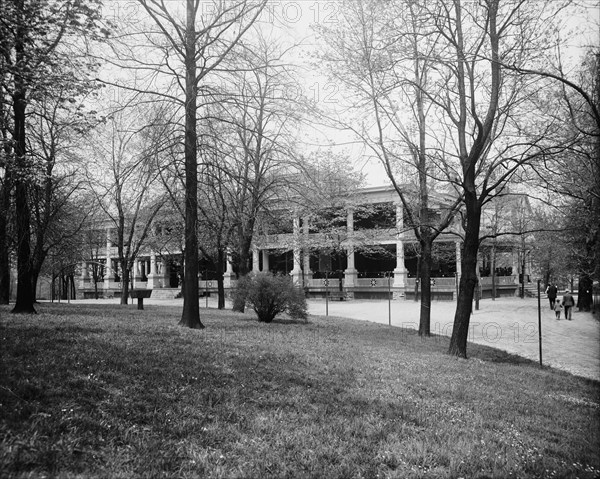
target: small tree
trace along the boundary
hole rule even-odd
[[[307,319],[307,304],[302,290],[293,285],[291,278],[281,275],[274,275],[270,273],[259,273],[255,275],[242,277],[238,283],[235,294],[246,298],[246,304],[254,309],[260,322],[270,323],[279,314],[286,312],[294,319]]]

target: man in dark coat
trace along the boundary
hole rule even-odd
[[[558,291],[558,290],[557,286],[551,283],[547,287],[546,291],[550,304],[551,311],[552,310],[554,310],[554,307]]]

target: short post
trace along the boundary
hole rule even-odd
[[[153,290],[136,289],[132,289],[129,294],[132,299],[137,299],[137,308],[138,310],[142,310],[144,309],[143,304],[143,299],[146,298],[150,298],[152,291]]]
[[[540,367],[542,367],[542,334],[541,311],[541,289],[540,287],[541,279],[537,279],[537,288],[538,310],[538,320],[539,342],[539,359]]]

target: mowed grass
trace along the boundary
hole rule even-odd
[[[599,383],[540,366],[497,350],[470,344],[468,361],[447,356],[448,337],[419,338],[413,331],[339,318],[311,317],[308,324],[282,320],[270,324],[258,323],[252,315],[202,309],[203,331],[178,327],[180,309],[149,305],[141,312],[135,306],[56,304],[38,304],[38,316],[11,315],[7,306],[0,306],[0,477],[148,477],[265,478],[304,477],[327,478],[481,478],[488,477],[591,478],[600,476]]]

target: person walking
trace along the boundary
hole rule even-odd
[[[549,301],[551,310],[554,310],[555,302],[555,301],[557,297],[558,290],[557,286],[552,283],[549,283],[545,291],[548,296]]]
[[[560,320],[561,312],[561,311],[563,308],[563,307],[560,300],[559,299],[555,301],[554,308],[553,308],[555,312],[556,318],[558,320]]]
[[[572,316],[572,309],[575,305],[575,301],[570,291],[569,292],[568,288],[563,296],[563,302],[565,319],[571,320],[572,319],[571,314]]]

